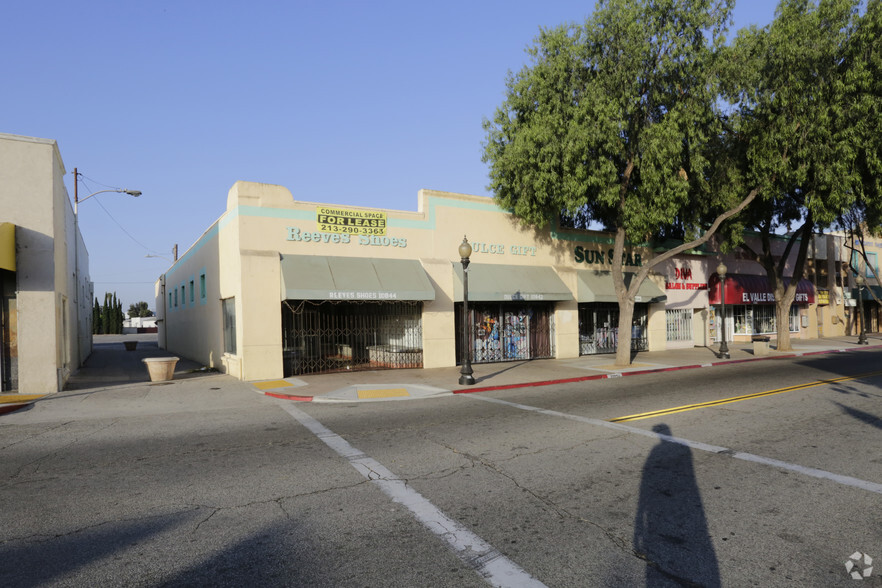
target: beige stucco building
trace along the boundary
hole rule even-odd
[[[424,190],[419,192],[417,212],[366,209],[295,201],[287,188],[238,181],[228,193],[227,210],[155,284],[160,346],[246,380],[268,379],[313,372],[366,367],[439,367],[456,365],[463,291],[459,246],[465,234],[473,248],[469,270],[469,322],[474,363],[535,358],[574,358],[593,349],[614,348],[616,326],[608,312],[616,301],[608,273],[612,242],[607,234],[583,231],[573,232],[525,227],[489,198]],[[634,340],[644,349],[665,349],[664,280],[657,274],[643,284],[635,315]],[[626,263],[633,269],[645,262],[652,251],[637,247],[628,249]],[[586,319],[595,322],[590,337],[579,331]]]
[[[468,348],[473,364],[544,358],[577,358],[581,355],[615,352],[618,342],[618,308],[610,274],[613,237],[603,232],[525,226],[490,198],[426,190],[419,191],[416,212],[372,209],[297,201],[286,188],[238,181],[228,193],[226,211],[155,284],[160,346],[245,380],[273,379],[308,373],[356,369],[455,366],[462,355],[463,268],[457,251],[465,235],[472,246],[468,276]],[[754,335],[775,335],[774,297],[760,265],[736,253],[724,255],[711,249],[685,253],[654,267],[637,296],[632,329],[632,349],[650,351],[696,346],[715,348],[722,338],[721,288],[716,269],[721,260],[727,265],[726,341],[749,342]],[[792,338],[844,335],[853,314],[847,310],[852,295],[836,239],[820,236],[810,251],[809,271],[799,284],[788,322]],[[645,245],[628,245],[623,260],[626,272],[634,272],[660,251]],[[772,244],[779,255],[785,251],[785,237]],[[787,261],[785,275],[792,275],[792,258]]]
[[[75,223],[74,212],[63,181],[65,170],[56,141],[0,133],[0,335],[0,381],[3,390],[31,394],[44,394],[61,390],[70,375],[91,354],[91,317],[92,285],[89,279],[87,251]]]

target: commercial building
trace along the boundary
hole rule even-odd
[[[0,386],[4,392],[42,394],[60,391],[71,374],[91,352],[91,313],[93,293],[88,270],[88,254],[75,222],[74,212],[63,181],[65,170],[56,141],[0,133]]]
[[[470,243],[468,337],[473,364],[544,358],[576,358],[581,355],[614,352],[618,343],[618,307],[610,272],[613,253],[613,236],[601,232],[525,226],[490,198],[425,190],[419,192],[417,212],[374,209],[295,201],[287,188],[238,181],[228,193],[226,211],[155,284],[160,346],[245,380],[273,379],[301,374],[354,369],[455,366],[460,356],[464,274],[457,249],[466,235]],[[749,340],[753,334],[774,334],[774,298],[759,265],[738,256],[692,251],[659,265],[643,284],[637,297],[631,335],[633,349],[650,351],[689,346],[710,346],[721,339],[720,286],[715,271],[720,260],[727,264],[727,341]],[[818,337],[820,323],[833,330],[833,320],[818,313],[819,298],[812,280],[801,280],[789,323],[794,338]],[[626,278],[657,254],[649,245],[629,245],[624,254]],[[815,253],[812,268],[835,260]]]

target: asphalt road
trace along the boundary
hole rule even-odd
[[[496,585],[599,586],[882,586],[881,566],[857,585],[849,574],[867,569],[863,554],[882,558],[882,417],[882,352],[864,351],[661,373],[567,385],[398,402],[323,405],[272,400],[223,375],[208,375],[170,386],[139,384],[92,392],[74,391],[0,418],[0,586],[477,586]],[[845,564],[855,552],[862,555],[848,570]]]

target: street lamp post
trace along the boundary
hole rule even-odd
[[[720,279],[721,305],[721,312],[722,316],[721,325],[721,343],[719,349],[718,357],[721,358],[729,359],[730,357],[729,351],[726,339],[726,313],[725,290],[725,283],[727,268],[724,263],[721,262],[717,268],[717,273]]]
[[[98,194],[110,192],[124,193],[134,197],[140,196],[143,192],[136,190],[114,188],[101,190],[91,193],[83,198],[79,198],[78,191],[78,183],[79,175],[78,168],[74,168],[74,190],[75,194],[74,205],[74,232],[75,254],[75,266],[74,270],[75,282],[75,287],[74,296],[78,353],[81,361],[82,354],[79,349],[80,333],[80,301],[79,292],[80,288],[79,277],[78,243],[79,239],[78,214],[78,206],[79,202],[84,201]]]
[[[459,246],[459,252],[463,269],[463,297],[462,320],[461,350],[462,361],[461,374],[459,380],[459,385],[472,385],[476,383],[474,378],[470,360],[469,335],[470,330],[468,312],[468,269],[472,248],[464,235],[463,241]]]
[[[865,327],[865,321],[863,303],[862,288],[865,282],[865,278],[860,274],[856,276],[856,282],[858,286],[858,309],[860,324],[859,338],[856,344],[863,345],[868,344]]]

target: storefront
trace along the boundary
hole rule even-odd
[[[469,268],[469,342],[473,364],[548,358],[555,357],[555,341],[554,318],[556,302],[574,300],[571,292],[552,268],[487,264],[471,264]],[[461,332],[463,304],[463,273],[461,264],[454,263],[455,285],[456,358],[461,358]]]
[[[668,261],[664,266],[666,302],[666,348],[673,349],[707,345],[707,333],[709,317],[707,258],[690,255],[685,255]]]
[[[775,295],[766,276],[737,274],[726,276],[725,283],[726,321],[727,341],[747,340],[754,335],[776,335],[777,329]],[[803,279],[798,282],[794,301],[789,310],[788,326],[789,332],[798,336],[803,336],[803,332],[809,325],[808,306],[815,303],[815,290],[810,280]],[[715,272],[709,279],[709,303],[715,306],[715,316],[719,318],[722,301],[719,277]],[[714,341],[721,341],[721,332],[719,328],[714,328]]]
[[[615,353],[618,347],[619,315],[619,306],[610,271],[580,270],[577,274],[578,289],[579,341],[579,355],[586,355],[608,353]],[[641,285],[636,296],[631,327],[631,351],[649,351],[649,331],[648,324],[650,304],[661,305],[666,299],[665,293],[648,277]],[[633,277],[633,273],[625,273],[625,286],[629,286]]]
[[[422,302],[434,300],[435,291],[420,263],[415,260],[281,255],[282,303],[283,370],[286,377],[301,374],[347,370],[393,368],[423,368],[422,349]]]

